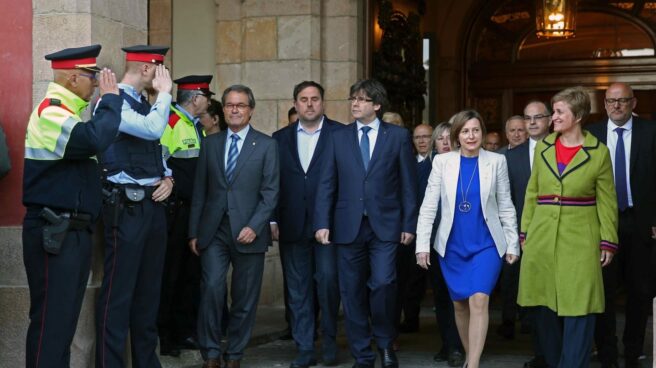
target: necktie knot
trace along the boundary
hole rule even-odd
[[[367,135],[368,133],[372,128],[368,126],[363,126],[361,129],[364,135]]]
[[[613,130],[619,135],[617,136],[621,138],[623,135],[623,133],[625,129],[621,127],[619,127]]]
[[[239,141],[240,139],[239,135],[233,133],[231,136],[232,141],[233,143],[237,143],[238,139]]]

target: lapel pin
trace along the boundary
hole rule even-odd
[[[253,143],[252,141],[252,145],[255,146],[256,144],[255,140]]]

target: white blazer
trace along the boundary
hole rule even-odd
[[[500,257],[507,253],[519,256],[519,250],[516,214],[511,198],[506,156],[480,149],[478,162],[482,211],[489,230],[497,248]],[[437,155],[433,158],[432,169],[418,219],[417,231],[416,252],[429,252],[431,233],[439,202],[441,205],[441,218],[435,240],[434,247],[440,256],[444,257],[446,246],[451,230],[456,209],[456,196],[458,188],[458,177],[460,165],[460,151],[454,151]]]

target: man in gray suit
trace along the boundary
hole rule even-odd
[[[227,368],[239,368],[242,356],[251,334],[261,287],[265,252],[271,244],[269,221],[277,202],[279,189],[279,169],[277,145],[275,140],[251,127],[249,123],[255,106],[255,100],[251,89],[242,85],[232,85],[223,92],[222,103],[229,129],[207,137],[201,150],[196,172],[189,227],[189,245],[192,251],[201,257],[202,276],[201,281],[201,296],[198,325],[198,338],[202,356],[205,361],[204,368],[221,368],[221,348],[220,344],[223,307],[226,295],[226,276],[230,263],[232,267],[231,305],[228,326],[229,339],[224,355]]]

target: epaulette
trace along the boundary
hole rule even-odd
[[[75,115],[75,113],[70,109],[68,107],[61,103],[61,100],[53,98],[45,98],[41,103],[38,108],[37,112],[37,116],[40,117],[41,114],[44,109],[50,106],[56,106],[61,108]]]
[[[180,117],[180,116],[173,112],[171,112],[168,120],[168,124],[171,128],[175,128],[174,127],[181,118]]]

